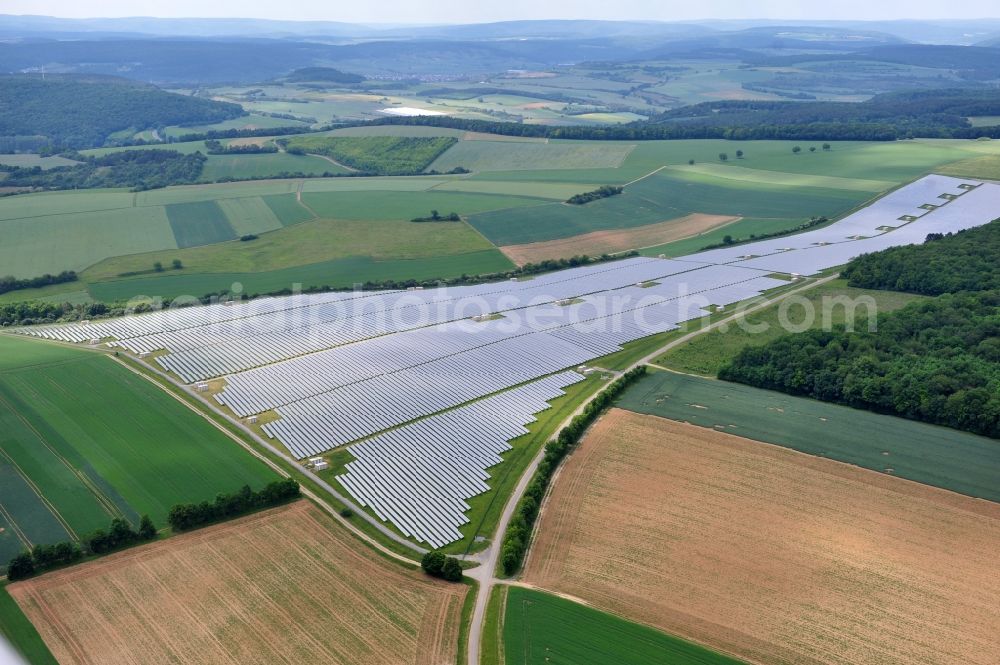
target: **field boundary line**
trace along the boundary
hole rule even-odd
[[[70,537],[77,540],[79,539],[76,533],[51,502],[47,499],[42,491],[28,475],[23,472],[23,471],[13,458],[4,449],[0,448],[0,455],[11,465],[15,472],[25,483],[31,491],[36,495],[43,505],[52,515],[66,531]]]
[[[12,406],[8,400],[0,393],[0,405],[6,406],[25,427],[36,436],[41,445],[56,459],[62,463],[72,475],[76,477],[86,489],[90,491],[98,503],[110,517],[126,517],[124,513],[115,502],[100,489],[81,469],[77,469],[67,458],[58,451],[38,429]],[[51,509],[57,513],[57,518],[66,527],[69,534],[74,538],[78,538],[77,534],[58,514],[58,510],[50,504],[41,492],[6,452],[0,449],[24,478],[28,481],[39,496]]]
[[[624,184],[623,187],[627,187],[643,180],[654,175],[659,172],[668,168],[668,165],[664,165],[646,174]]]
[[[32,548],[33,544],[14,519],[1,501],[0,504],[0,514],[10,526],[18,540],[30,550]]]

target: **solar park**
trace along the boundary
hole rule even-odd
[[[800,234],[673,258],[638,257],[570,269],[521,280],[447,288],[400,291],[360,291],[264,298],[251,301],[173,309],[98,322],[24,329],[22,333],[69,342],[98,342],[142,356],[191,385],[221,378],[225,387],[209,396],[241,418],[270,414],[261,429],[301,460],[344,445],[355,458],[336,479],[355,500],[414,540],[438,547],[460,539],[469,499],[487,490],[492,467],[502,463],[502,452],[565,388],[584,377],[572,369],[619,350],[625,343],[678,328],[682,323],[790,283],[774,275],[808,276],[843,264],[852,257],[898,245],[922,243],[928,234],[952,232],[990,222],[1000,208],[1000,185],[932,175],[898,189],[833,224]]]

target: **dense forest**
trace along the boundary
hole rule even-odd
[[[896,247],[854,259],[842,272],[851,286],[902,291],[931,295],[961,291],[1000,290],[1000,218],[987,225],[947,235],[930,235],[926,244]]]
[[[126,187],[141,190],[164,187],[169,185],[194,183],[200,177],[206,157],[199,152],[184,154],[171,150],[152,149],[120,151],[97,157],[74,154],[72,158],[81,160],[80,164],[43,170],[39,167],[22,167],[0,166],[0,173],[7,172],[1,181],[5,187],[15,187],[29,189],[72,189]]]
[[[141,129],[184,124],[208,124],[246,115],[239,105],[171,93],[152,86],[114,77],[63,75],[2,75],[0,79],[0,137],[37,136],[49,144],[63,148],[79,149],[104,145],[113,133],[131,128]]]
[[[1000,436],[1000,220],[989,225],[943,236],[931,236],[924,245],[893,248],[856,258],[843,271],[852,286],[910,291],[939,296],[878,317],[877,331],[869,332],[863,324],[850,333],[842,325],[830,331],[816,331],[784,336],[762,347],[746,347],[729,365],[720,370],[719,378],[921,420],[995,437]]]
[[[830,331],[811,331],[782,337],[762,347],[748,347],[719,372],[719,378],[944,425],[993,437],[1000,437],[1000,291],[948,294],[879,316],[877,332],[860,331],[848,332],[841,325]]]

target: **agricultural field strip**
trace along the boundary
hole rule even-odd
[[[595,330],[595,339],[589,342],[581,334],[579,344],[604,349],[610,346],[598,340],[604,328],[622,328],[622,317],[633,313],[633,326],[641,327],[641,309],[668,305],[685,314],[701,315],[699,308],[727,300],[731,294],[719,291],[728,288],[753,295],[760,291],[788,283],[765,277],[760,272],[728,266],[714,266],[708,271],[690,270],[663,277],[656,283],[644,288],[635,285],[574,298],[567,305],[565,300],[530,306],[516,312],[508,311],[505,316],[484,321],[460,320],[386,335],[354,344],[348,344],[266,366],[226,376],[227,386],[216,398],[241,416],[259,413],[369,379],[479,351],[488,353],[490,346],[501,344],[511,347],[522,337],[545,335],[569,335],[568,327],[579,326],[583,333]]]
[[[679,259],[718,264],[729,264],[787,273],[810,274],[845,263],[855,256],[899,245],[922,243],[928,234],[951,232],[984,224],[995,218],[1000,210],[1000,185],[932,174],[901,188],[833,224],[817,230],[738,246],[707,251]]]
[[[488,490],[489,468],[502,462],[501,453],[511,449],[509,441],[528,433],[527,425],[535,420],[534,414],[549,408],[549,401],[564,394],[563,389],[583,379],[578,372],[562,372],[375,436],[347,449],[356,459],[346,465],[346,473],[337,477],[341,485],[363,506],[370,507],[380,519],[393,523],[407,536],[437,548],[463,538],[459,528],[470,520],[465,514],[470,508],[467,500]]]

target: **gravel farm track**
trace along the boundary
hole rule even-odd
[[[992,664],[1000,650],[1000,578],[996,573],[996,552],[1000,550],[1000,505],[693,425],[612,408],[591,429],[565,464],[545,506],[523,578],[531,585],[579,597],[598,607],[760,664],[853,665],[902,662]]]
[[[310,501],[302,501],[129,550],[9,586],[8,590],[21,606],[60,663],[104,665],[190,662],[275,664],[308,662],[436,665],[455,662],[462,604],[469,587],[433,580],[417,570],[407,571],[365,548]]]

